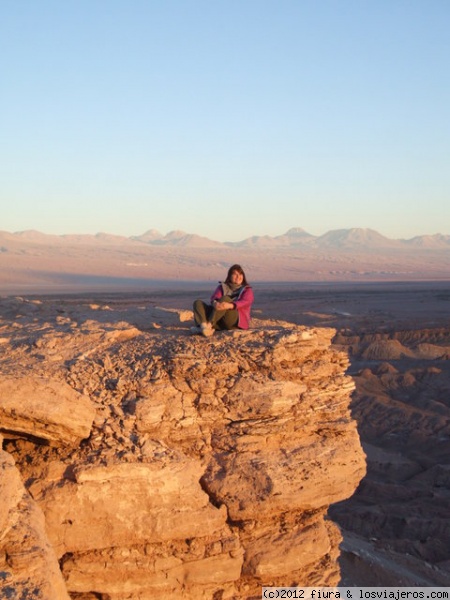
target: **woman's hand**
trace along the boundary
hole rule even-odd
[[[217,310],[230,310],[234,308],[234,304],[230,302],[221,302],[216,300],[215,302],[214,300],[214,308]]]

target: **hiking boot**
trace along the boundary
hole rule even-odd
[[[208,337],[213,335],[214,334],[214,330],[211,323],[207,322],[209,323],[202,323],[200,326],[201,330],[201,334],[205,337]]]

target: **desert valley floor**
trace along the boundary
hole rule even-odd
[[[350,357],[349,373],[356,383],[351,408],[367,459],[367,473],[352,498],[331,507],[330,517],[343,531],[340,562],[343,585],[450,586],[450,282],[407,283],[294,283],[258,283],[255,287],[254,317],[258,320],[286,321],[301,325],[333,328],[336,332],[333,343],[348,352]],[[159,306],[170,309],[190,310],[193,298],[208,298],[210,284],[165,284],[161,282],[152,289],[128,291],[110,289],[93,292],[22,296],[26,301],[85,305],[92,303],[116,307]]]

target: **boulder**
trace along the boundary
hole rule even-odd
[[[6,377],[0,381],[0,429],[4,434],[38,438],[52,445],[76,445],[83,439],[89,437],[96,410],[88,397],[77,392],[65,382],[30,375],[22,378]]]

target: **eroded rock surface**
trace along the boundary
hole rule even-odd
[[[44,440],[53,445],[77,445],[83,439],[89,437],[95,414],[95,410],[89,398],[77,392],[65,382],[29,375],[22,378],[11,376],[5,376],[0,382],[0,421],[2,429],[18,435],[24,434]]]
[[[44,516],[40,508],[25,489],[21,476],[10,454],[1,449],[0,456],[0,570],[1,579],[0,588],[2,598],[37,598],[70,600],[54,550],[50,543],[46,534]]]
[[[384,585],[403,586],[448,586],[450,582],[450,535],[449,520],[450,466],[449,459],[450,435],[450,326],[417,328],[417,321],[412,321],[409,328],[392,326],[379,331],[342,332],[334,341],[351,347],[352,370],[356,388],[351,405],[352,413],[357,421],[368,464],[368,472],[352,499],[332,508],[332,515],[346,531],[342,557],[351,583],[357,585],[376,585],[381,581]],[[442,325],[449,321],[448,314]]]
[[[0,327],[3,380],[0,397],[0,425],[4,438],[2,485],[7,491],[0,510],[3,585],[19,598],[24,586],[34,582],[42,592],[40,597],[117,600],[253,598],[260,597],[262,585],[335,585],[339,580],[339,530],[327,517],[329,505],[352,495],[365,471],[365,457],[348,407],[354,384],[346,372],[349,358],[331,345],[333,329],[309,328],[278,322],[256,321],[251,332],[225,332],[208,339],[190,336],[186,314],[120,303],[94,304],[78,299],[46,300],[4,299]],[[24,543],[23,531],[10,525],[15,514],[20,515],[21,528],[37,531],[32,549]],[[36,547],[50,566],[36,572],[30,566]],[[15,560],[11,547],[22,547],[22,561]],[[29,420],[24,406],[35,407]],[[67,591],[51,592],[63,584]]]

